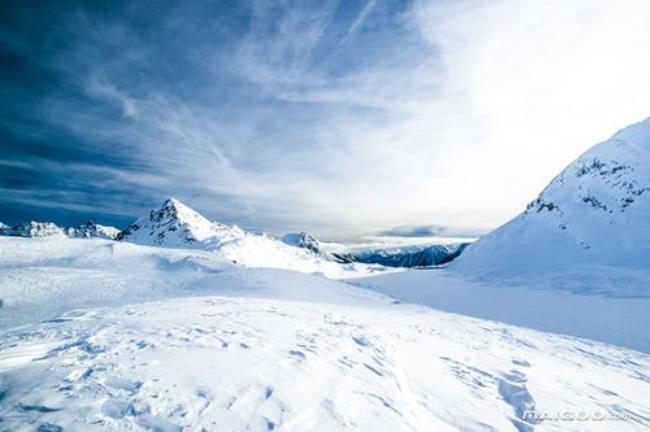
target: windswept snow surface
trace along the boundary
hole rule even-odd
[[[551,275],[547,278],[528,278],[486,281],[482,279],[475,279],[451,269],[419,270],[351,280],[356,285],[388,295],[400,301],[430,306],[438,310],[498,321],[539,330],[587,338],[650,353],[650,296],[639,287],[650,287],[650,271],[630,272],[625,268],[586,267]]]
[[[26,239],[10,237],[0,238],[0,300],[3,306],[0,310],[0,328],[45,319],[53,314],[62,313],[73,308],[114,305],[188,295],[201,295],[205,292],[222,295],[254,295],[258,297],[284,298],[298,300],[308,300],[316,295],[320,300],[338,303],[358,302],[360,297],[369,296],[382,297],[367,291],[359,291],[351,286],[322,277],[279,269],[243,268],[209,251],[186,249],[151,247],[99,239],[72,239],[62,237]]]
[[[643,353],[571,337],[549,334],[393,302],[389,297],[319,276],[274,269],[253,269],[236,266],[208,251],[149,247],[103,240],[1,238],[0,243],[0,296],[4,300],[0,330],[0,428],[13,431],[195,430],[306,431],[494,430],[503,431],[641,431],[650,427],[650,357]],[[565,412],[592,416],[590,421],[559,421],[553,417]]]

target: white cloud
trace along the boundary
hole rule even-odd
[[[437,103],[456,112],[459,118],[464,117],[466,125],[455,123],[458,129],[472,130],[476,135],[474,142],[457,139],[451,153],[467,153],[457,180],[466,190],[460,189],[461,202],[452,201],[454,208],[466,208],[466,213],[480,212],[486,223],[493,224],[504,221],[515,213],[543,187],[554,174],[591,145],[606,138],[622,127],[650,115],[650,56],[646,55],[650,31],[650,4],[644,1],[626,0],[616,2],[595,0],[566,2],[550,0],[545,2],[502,0],[440,3],[420,3],[415,12],[416,23],[426,39],[440,47],[446,70],[444,93]]]
[[[644,1],[548,1],[544,2],[504,0],[499,1],[421,2],[413,9],[413,24],[431,46],[440,49],[440,59],[408,52],[408,68],[390,67],[367,71],[363,79],[302,95],[307,100],[311,98],[353,106],[374,106],[383,109],[383,115],[362,120],[351,118],[334,128],[340,147],[340,155],[328,161],[341,169],[331,176],[334,193],[331,199],[309,204],[325,214],[335,209],[340,218],[356,228],[429,223],[466,227],[493,227],[506,221],[524,208],[558,171],[590,146],[612,135],[616,130],[650,115],[650,58],[647,54],[647,42],[650,38],[650,5]]]
[[[130,47],[118,58],[100,57],[91,40],[81,51],[93,78],[84,82],[88,95],[120,109],[123,115],[117,124],[93,113],[79,112],[57,103],[50,106],[49,118],[63,125],[89,125],[73,130],[98,146],[107,141],[106,150],[125,155],[166,180],[158,184],[155,177],[144,176],[133,181],[158,194],[184,197],[211,216],[275,231],[307,229],[326,236],[348,236],[400,226],[441,225],[465,229],[494,227],[518,213],[562,167],[591,145],[608,137],[621,127],[650,115],[650,57],[646,51],[650,35],[650,5],[643,0],[520,1],[516,0],[421,2],[391,15],[383,3],[369,0],[344,23],[336,23],[338,3],[271,7],[265,2],[252,2],[252,21],[242,34],[231,35],[227,46],[214,45],[210,30],[191,24],[191,14],[180,19],[186,32],[199,31],[194,39],[187,33],[178,55],[200,58],[194,67],[174,73],[191,92],[179,93],[158,76],[139,83],[136,71],[158,60],[153,48],[119,25],[110,26]],[[223,89],[224,76],[242,86]],[[353,68],[340,58],[347,52],[355,62]],[[375,33],[362,33],[372,23]],[[377,32],[378,21],[387,33]]]

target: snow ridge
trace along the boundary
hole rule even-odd
[[[250,267],[269,267],[287,269],[303,272],[319,272],[331,277],[357,276],[377,270],[371,267],[357,264],[342,266],[319,251],[317,241],[307,234],[296,238],[295,246],[265,234],[246,231],[238,227],[211,221],[178,200],[171,197],[163,203],[161,207],[150,211],[148,215],[138,219],[118,236],[118,240],[149,246],[160,246],[172,248],[199,249],[213,252],[235,263]],[[308,240],[312,248],[303,247]]]
[[[64,235],[64,230],[52,222],[42,222],[30,221],[28,222],[24,222],[11,228],[7,227],[2,227],[1,235],[24,237],[43,237],[57,235]]]
[[[498,270],[508,268],[518,271],[531,268],[546,268],[579,263],[639,267],[644,267],[650,259],[650,186],[650,118],[617,132],[608,140],[593,147],[564,169],[519,216],[473,244],[455,264],[457,268],[470,271]]]
[[[428,267],[446,264],[460,255],[469,243],[463,243],[461,244],[439,245],[418,245],[398,247],[366,250],[348,254],[351,260],[356,262],[371,263],[392,267]]]
[[[200,214],[176,199],[170,198],[165,201],[160,208],[152,210],[148,216],[143,216],[130,225],[118,236],[118,240],[124,240],[140,244],[173,247],[200,247],[205,246],[204,242],[217,239],[219,243],[244,235],[244,231],[235,226],[228,226],[223,224],[211,222]]]
[[[66,235],[73,238],[100,238],[114,240],[118,237],[121,231],[118,229],[113,227],[96,224],[94,221],[90,220],[76,227],[69,227],[64,230]]]

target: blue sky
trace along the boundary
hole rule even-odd
[[[627,124],[650,115],[650,62],[646,45],[650,37],[650,7],[643,1],[524,2],[511,0],[409,2],[372,0],[295,2],[246,1],[128,2],[4,2],[0,17],[1,100],[0,135],[0,221],[11,224],[30,218],[72,224],[90,218],[121,226],[173,195],[213,219],[277,233],[300,229],[331,238],[343,238],[404,227],[443,227],[451,233],[492,228],[513,216],[560,170],[581,152]]]

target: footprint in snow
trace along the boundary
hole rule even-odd
[[[143,384],[141,381],[134,381],[124,378],[112,376],[107,378],[104,383],[107,386],[116,389],[125,391],[131,394],[137,393]]]
[[[525,374],[517,370],[513,370],[497,380],[498,384],[498,393],[508,405],[510,405],[514,411],[515,417],[510,420],[519,432],[533,432],[535,423],[536,425],[540,421],[529,413],[535,413],[536,404],[525,384],[527,380]]]
[[[303,361],[306,357],[304,353],[300,351],[296,350],[290,350],[289,353],[290,355],[299,361]]]
[[[362,347],[366,347],[370,345],[370,342],[363,336],[352,336],[353,341],[358,345]]]
[[[60,426],[55,424],[49,423],[46,422],[39,425],[39,426],[36,430],[36,432],[62,432],[63,430],[64,429]]]
[[[108,417],[115,419],[119,419],[123,418],[128,415],[135,415],[135,410],[134,406],[130,403],[125,401],[114,398],[108,398],[102,405],[101,410],[102,414]]]

